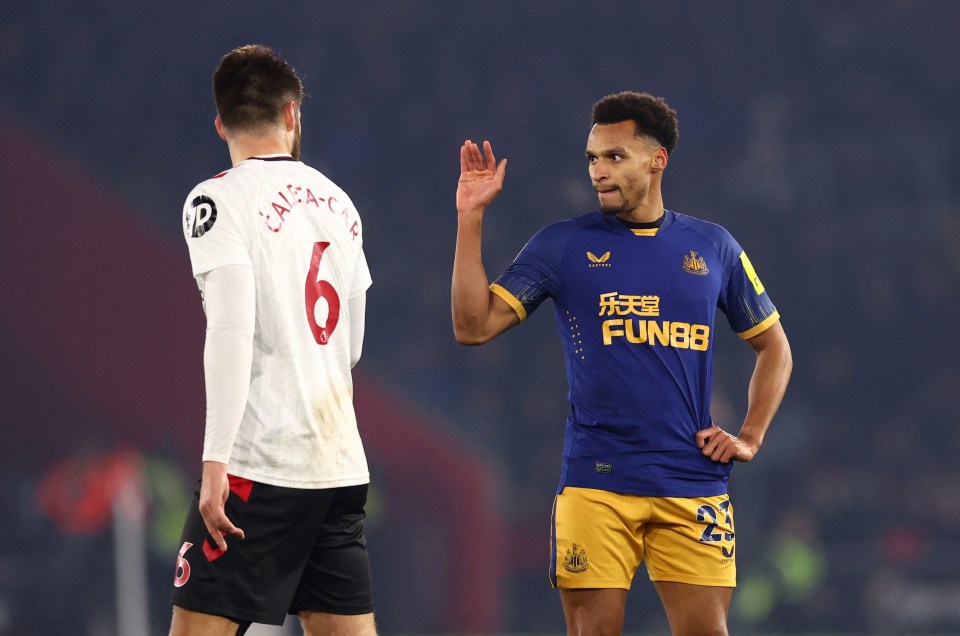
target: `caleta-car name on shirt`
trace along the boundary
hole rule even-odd
[[[316,196],[309,187],[288,184],[285,191],[281,189],[277,191],[277,196],[270,202],[272,212],[264,213],[261,209],[258,212],[268,230],[272,232],[278,232],[283,228],[287,215],[293,212],[295,206],[300,205],[312,206],[318,209],[326,208],[330,213],[341,217],[348,231],[355,241],[359,235],[359,221],[351,209],[345,205],[341,205],[336,196],[320,197]]]
[[[651,320],[647,318],[660,317],[661,299],[659,295],[633,295],[610,292],[599,296],[599,316],[624,316],[635,315],[641,318],[608,318],[601,323],[603,345],[613,345],[614,339],[624,338],[628,343],[668,346],[675,348],[705,351],[709,348],[710,326],[677,321]]]

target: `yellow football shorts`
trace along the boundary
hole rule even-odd
[[[736,587],[735,544],[733,508],[728,495],[697,498],[652,497],[617,493],[594,489],[566,487],[555,499],[553,512],[551,582],[555,588],[614,588],[629,589],[635,572],[643,560],[652,581],[668,581],[710,586]]]

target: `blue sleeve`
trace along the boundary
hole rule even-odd
[[[572,228],[570,222],[559,222],[546,227],[536,234],[524,247],[512,263],[491,285],[491,290],[511,305],[522,320],[534,311],[546,298],[555,296],[559,287],[560,267],[563,251]]]
[[[718,246],[724,265],[725,279],[717,305],[725,314],[732,329],[744,339],[750,338],[764,331],[779,319],[779,314],[764,287],[744,250],[730,235],[726,234],[726,240]]]

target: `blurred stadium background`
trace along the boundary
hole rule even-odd
[[[960,390],[959,339],[951,324],[960,307],[960,45],[960,4],[951,1],[751,2],[353,2],[225,3],[55,0],[50,3],[7,2],[0,11],[0,334],[0,416],[4,439],[0,480],[0,636],[164,634],[182,514],[198,475],[203,412],[201,360],[203,317],[180,231],[181,202],[193,184],[229,165],[226,148],[214,134],[210,76],[221,55],[236,45],[259,41],[277,48],[303,74],[310,96],[304,110],[304,157],[348,190],[365,220],[366,250],[375,281],[369,297],[368,340],[356,375],[358,411],[374,475],[369,532],[383,634],[562,633],[562,612],[546,578],[548,520],[562,440],[565,380],[550,307],[495,343],[474,350],[455,345],[449,323],[449,281],[455,230],[454,194],[461,140],[486,138],[510,161],[506,186],[485,223],[485,261],[494,277],[538,228],[594,207],[582,153],[593,102],[604,94],[633,88],[665,96],[679,112],[682,137],[664,181],[667,207],[724,224],[745,246],[780,310],[794,349],[796,371],[787,399],[757,461],[733,470],[741,576],[730,619],[734,633],[960,633]],[[714,416],[734,426],[742,414],[752,355],[732,333],[718,339]],[[628,603],[628,632],[666,633],[659,603],[642,572]]]

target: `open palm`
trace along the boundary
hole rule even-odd
[[[502,189],[507,159],[502,159],[498,166],[489,141],[483,142],[483,154],[477,144],[467,139],[461,148],[460,155],[461,172],[457,187],[456,201],[458,212],[464,212],[482,210],[494,200]]]

